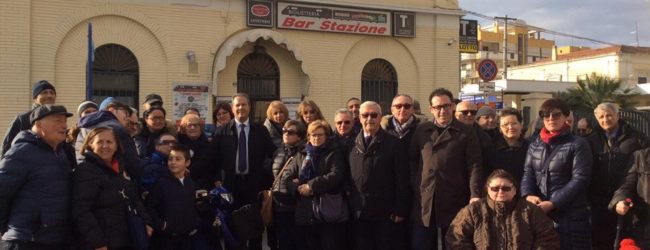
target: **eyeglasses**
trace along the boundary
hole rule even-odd
[[[369,117],[373,119],[375,119],[380,115],[377,113],[374,112],[370,113],[364,113],[360,114],[362,118],[367,119]]]
[[[519,123],[511,122],[513,123],[505,123],[500,125],[501,127],[506,128],[509,126],[512,127],[514,127],[521,124]]]
[[[462,113],[464,116],[475,115],[477,114],[477,110],[465,110],[461,111],[456,111]]]
[[[453,104],[449,103],[445,104],[443,104],[436,106],[431,106],[432,109],[437,112],[443,109],[447,109],[451,108]]]
[[[351,123],[351,121],[347,120],[345,121],[336,121],[336,124],[339,125],[343,124],[347,125]]]
[[[405,109],[409,109],[413,107],[412,104],[396,104],[391,106],[399,110],[400,109],[404,108]]]
[[[295,131],[290,129],[284,128],[283,127],[282,132],[288,135],[295,135],[298,133]]]
[[[551,112],[546,112],[540,111],[539,114],[539,116],[545,119],[552,118],[557,119],[555,118],[559,118],[564,114],[560,111],[556,112],[549,113]]]
[[[163,140],[158,144],[161,145],[170,145],[170,146],[176,143],[176,140]]]
[[[489,189],[493,192],[498,192],[500,190],[504,192],[510,192],[513,188],[513,186],[496,186],[492,187],[489,187]]]

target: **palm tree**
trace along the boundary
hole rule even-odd
[[[554,97],[563,99],[568,102],[572,110],[592,111],[597,105],[603,102],[610,102],[618,104],[623,110],[633,110],[635,103],[633,99],[640,94],[635,92],[633,88],[623,87],[620,79],[615,79],[605,76],[595,74],[597,73],[593,73],[584,79],[578,79],[577,82],[578,86],[573,89],[569,89],[565,92],[561,92],[555,93]]]

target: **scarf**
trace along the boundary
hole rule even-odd
[[[319,146],[315,148],[311,143],[307,142],[305,146],[305,150],[307,155],[303,161],[300,171],[299,178],[301,182],[306,182],[314,178],[318,175],[317,167],[321,157],[326,152],[327,143]]]
[[[569,126],[565,124],[559,131],[553,132],[548,131],[544,126],[540,131],[540,139],[547,144],[550,144],[550,141],[554,138],[558,137],[560,135],[565,131],[569,129]]]
[[[401,139],[402,138],[409,132],[408,128],[414,120],[414,117],[412,116],[403,124],[401,126],[393,116],[392,122],[394,126],[399,138]]]

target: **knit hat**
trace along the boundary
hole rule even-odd
[[[487,106],[482,106],[477,112],[476,117],[477,121],[481,116],[496,116],[496,111],[493,109]]]
[[[56,93],[55,87],[52,84],[45,80],[41,80],[37,82],[36,82],[33,88],[32,95],[34,100],[43,90],[50,89],[52,90]]]
[[[69,117],[73,115],[73,114],[67,112],[66,108],[64,106],[56,105],[46,104],[38,107],[34,109],[30,115],[30,122],[32,125],[37,121],[47,116],[55,114],[63,114],[67,117]]]
[[[144,103],[146,103],[152,106],[156,105],[162,105],[163,103],[162,97],[160,95],[153,93],[146,96],[145,99]]]
[[[110,104],[117,101],[114,97],[107,97],[100,103],[99,110],[106,110],[109,104]]]
[[[84,111],[89,108],[93,108],[98,109],[98,105],[95,102],[91,101],[84,101],[78,106],[77,113],[79,115]]]

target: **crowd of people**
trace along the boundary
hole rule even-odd
[[[617,105],[603,102],[593,110],[598,127],[580,119],[574,131],[572,114],[567,103],[559,99],[547,99],[540,107],[538,127],[526,133],[521,112],[509,107],[498,112],[487,106],[479,107],[471,101],[457,101],[448,89],[434,89],[427,100],[432,120],[419,113],[419,104],[407,94],[394,96],[389,110],[383,110],[376,101],[351,98],[334,113],[331,125],[314,100],[301,101],[296,120],[291,120],[288,108],[280,101],[270,102],[264,123],[256,123],[251,116],[251,101],[245,93],[234,94],[231,103],[219,103],[211,114],[216,130],[208,135],[200,110],[189,108],[177,126],[169,120],[160,95],[150,94],[144,100],[141,117],[136,108],[109,97],[99,104],[86,100],[77,107],[75,126],[66,126],[72,114],[56,103],[56,88],[48,81],[38,81],[33,89],[34,108],[15,117],[4,138],[0,163],[0,227],[1,249],[262,249],[264,232],[270,250],[406,249],[611,249],[622,238],[632,238],[640,249],[650,249],[650,139],[620,118]]]

